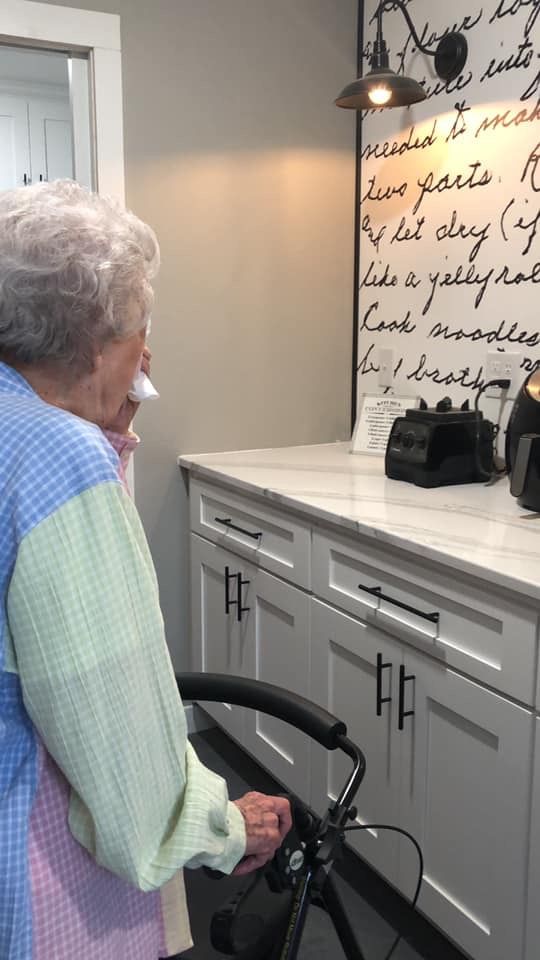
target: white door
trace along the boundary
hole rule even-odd
[[[71,121],[71,112],[69,102],[34,98],[29,101],[29,126],[33,179],[35,183],[39,180],[72,179],[74,175]]]
[[[0,93],[0,190],[7,190],[31,182],[31,171],[28,118],[28,109],[26,99]]]
[[[309,638],[310,598],[306,593],[279,580],[267,573],[259,570],[253,583],[246,583],[243,588],[249,626],[245,665],[249,676],[308,697],[310,684],[310,642]],[[287,788],[309,802],[310,762],[311,739],[293,726],[259,711],[246,711],[244,747]]]
[[[316,600],[312,600],[312,698],[347,724],[348,735],[364,752],[366,759],[366,773],[355,800],[358,811],[357,824],[397,824],[400,783],[400,740],[397,734],[397,675],[402,654],[400,646],[374,627],[367,625]],[[319,811],[338,795],[350,770],[350,763],[341,752],[329,753],[318,747],[313,751],[312,804]],[[398,874],[398,846],[394,833],[374,829],[350,832],[347,840],[365,859],[391,882],[395,882]]]
[[[540,949],[540,719],[536,718],[535,725],[534,774],[533,779],[530,848],[528,887],[527,920],[526,928],[527,936],[525,956],[527,960],[538,960]]]
[[[476,960],[505,960],[522,957],[528,830],[533,717],[531,713],[408,648],[405,653],[404,709],[414,713],[404,718],[402,735],[402,786],[400,800],[400,820],[421,844],[425,860],[425,873],[419,905],[426,915]],[[400,862],[400,888],[411,896],[418,863],[403,841]]]
[[[248,625],[245,613],[239,621],[236,604],[238,573],[244,581],[247,574],[251,575],[251,568],[234,555],[191,533],[191,602],[193,667],[195,671],[236,675],[245,675],[245,660]],[[232,736],[242,744],[244,739],[244,709],[230,704],[204,702],[202,707]]]

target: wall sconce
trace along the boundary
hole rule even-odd
[[[434,58],[436,72],[439,78],[447,82],[457,77],[462,71],[466,62],[468,50],[466,37],[460,32],[449,32],[440,41],[435,50],[431,50],[420,41],[405,4],[400,0],[382,0],[376,12],[377,24],[377,34],[371,59],[369,72],[346,86],[335,101],[336,106],[348,109],[365,110],[380,107],[390,107],[405,106],[426,99],[426,94],[422,86],[413,79],[396,73],[390,69],[388,52],[382,31],[382,16],[384,11],[398,7],[404,15],[417,48],[422,52]]]

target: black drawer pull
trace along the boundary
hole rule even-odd
[[[434,612],[426,613],[414,607],[383,594],[381,586],[369,587],[362,584],[358,584],[358,588],[384,601],[389,602],[398,607],[414,614],[433,623],[438,624],[440,619],[440,612]]]
[[[234,524],[230,518],[224,518],[214,517],[214,521],[227,527],[243,534],[251,538],[258,540],[263,536],[262,532],[252,532],[245,529],[239,526]]]
[[[392,662],[383,663],[383,659],[382,654],[378,653],[377,656],[377,671],[376,680],[377,684],[376,705],[376,710],[377,716],[382,716],[382,703],[391,702],[392,696],[382,697],[382,674],[384,670],[392,667]]]
[[[401,732],[404,728],[404,719],[405,717],[414,715],[414,709],[405,711],[404,707],[405,691],[405,683],[409,681],[415,681],[416,677],[415,675],[406,675],[404,665],[400,665],[399,674],[399,695],[398,718],[398,728]]]

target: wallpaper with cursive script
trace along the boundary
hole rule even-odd
[[[460,30],[467,38],[469,54],[462,76],[445,85],[434,73],[433,59],[416,50],[401,10],[396,8],[384,13],[383,26],[392,68],[412,76],[424,86],[428,100],[410,107],[365,112],[362,125],[359,279],[358,394],[385,392],[379,385],[380,348],[392,349],[392,392],[423,396],[430,404],[448,394],[456,403],[471,399],[486,378],[486,356],[488,349],[520,352],[522,379],[540,363],[540,0],[454,0],[453,4],[432,0],[404,0],[422,42],[433,47],[447,30]],[[369,57],[374,36],[375,0],[365,3],[364,58]],[[493,417],[499,402],[482,399],[481,407]]]

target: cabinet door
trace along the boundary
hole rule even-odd
[[[349,737],[359,745],[366,757],[366,773],[355,800],[358,811],[357,822],[361,824],[380,823],[397,824],[398,818],[400,759],[398,754],[401,744],[397,732],[397,704],[393,691],[397,689],[397,674],[402,655],[400,647],[381,632],[314,599],[312,605],[312,699],[347,723]],[[318,810],[325,808],[329,798],[334,799],[340,791],[350,770],[350,761],[340,752],[327,752],[317,746],[313,751],[312,804]],[[398,847],[394,833],[373,830],[351,832],[348,836],[350,844],[373,866],[390,881],[397,881],[398,865],[397,861]],[[382,698],[393,698],[381,704],[379,717],[377,713],[377,656],[382,656]]]
[[[70,107],[68,102],[33,98],[28,102],[30,139],[32,159],[32,172],[34,181],[73,178],[73,150]]]
[[[525,956],[526,960],[538,960],[540,940],[540,910],[538,909],[540,884],[540,719],[536,718],[534,722],[535,730],[535,740],[531,819],[529,873],[528,878],[528,894],[526,931],[527,931]]]
[[[241,573],[243,579],[253,575],[237,557],[192,534],[191,538],[192,654],[193,669],[197,671],[238,675],[245,675],[245,657],[249,625],[245,615],[238,621],[236,604],[236,574]],[[244,708],[222,703],[206,703],[202,706],[229,734],[242,743],[244,738]],[[231,602],[229,613],[226,608],[226,589]],[[227,580],[227,571],[232,579]]]
[[[406,675],[404,709],[415,712],[404,719],[402,738],[402,786],[400,800],[400,821],[418,840],[425,856],[425,875],[418,907],[476,960],[506,960],[522,956],[526,873],[533,714],[425,657],[408,649],[404,656]],[[401,840],[399,888],[411,895],[417,868],[416,858]]]
[[[28,108],[26,100],[21,97],[0,94],[0,191],[24,185],[24,176],[30,183],[31,176],[28,119]]]
[[[255,679],[274,684],[305,697],[309,697],[310,649],[309,630],[310,598],[306,593],[279,580],[267,573],[259,570],[253,582],[245,583],[243,598],[248,608],[249,635],[245,664],[248,675]],[[258,711],[246,711],[244,746],[286,787],[304,799],[309,801],[310,759],[311,739],[292,726]]]

